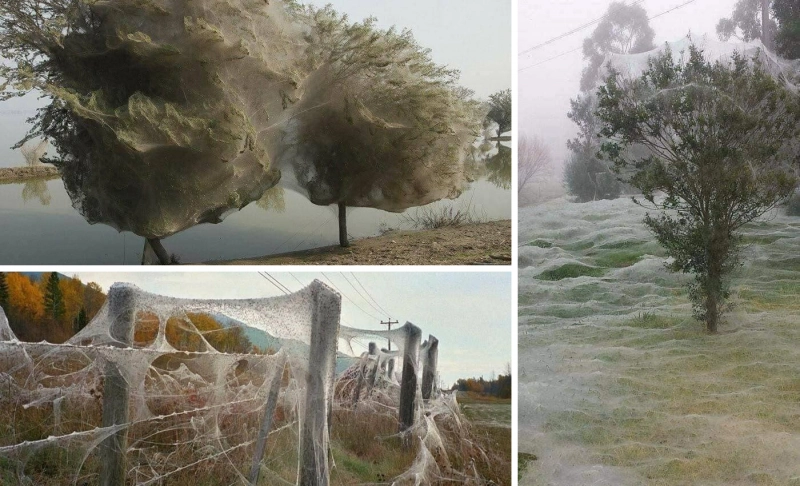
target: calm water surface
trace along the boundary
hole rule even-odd
[[[60,179],[22,183],[0,184],[0,264],[137,264],[141,262],[144,239],[129,232],[118,233],[115,229],[101,224],[91,225],[74,209]],[[254,203],[227,217],[223,223],[199,225],[162,240],[168,252],[177,254],[183,263],[251,257],[338,244],[338,225],[335,207],[314,206],[301,194],[288,190],[282,190],[284,209],[264,208]],[[489,219],[510,219],[510,190],[498,187],[486,180],[476,182],[456,200],[433,203],[465,208],[470,204],[476,213]],[[383,227],[400,228],[408,226],[400,215],[368,208],[351,208],[348,213],[348,231],[353,238],[377,235]]]

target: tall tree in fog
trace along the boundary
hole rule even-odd
[[[571,153],[565,164],[563,177],[567,192],[576,198],[576,202],[586,202],[604,199],[613,199],[619,197],[622,187],[608,163],[598,158],[597,154],[600,148],[600,140],[597,135],[601,124],[596,115],[597,103],[595,95],[587,92],[570,101],[572,110],[567,115],[579,128],[577,136],[566,143]]]
[[[770,18],[770,8],[771,0],[737,0],[731,17],[720,19],[715,29],[720,39],[727,41],[733,36],[746,42],[758,39],[769,49],[773,49],[773,35],[776,30],[776,22]]]
[[[589,37],[584,40],[583,49],[584,58],[588,63],[583,72],[580,83],[581,94],[571,101],[571,109],[567,116],[579,127],[578,135],[567,143],[571,154],[565,163],[564,180],[568,194],[574,196],[578,202],[587,202],[602,199],[618,198],[622,191],[622,186],[613,174],[608,164],[596,157],[601,143],[597,135],[598,123],[595,113],[596,105],[596,97],[594,90],[600,81],[604,61],[612,54],[631,54],[649,51],[655,48],[653,42],[655,34],[649,23],[646,11],[639,5],[628,5],[621,2],[614,2],[609,5],[608,12]]]
[[[534,182],[539,178],[549,173],[552,166],[552,161],[550,149],[542,139],[538,137],[533,137],[521,136],[518,142],[518,194],[530,184]]]
[[[653,41],[656,33],[650,26],[646,11],[641,5],[628,5],[622,2],[612,2],[609,6],[607,13],[589,37],[583,41],[583,58],[588,61],[588,66],[584,69],[581,80],[581,91],[587,91],[592,90],[600,79],[600,72],[604,61],[609,54],[631,54],[649,51],[655,48]]]
[[[796,0],[738,0],[735,5],[731,17],[720,19],[716,28],[718,36],[723,40],[729,40],[732,36],[745,41],[760,39],[767,48],[788,59],[800,59],[800,3]]]
[[[695,278],[689,292],[697,318],[704,321],[709,332],[715,333],[728,296],[728,279],[737,262],[742,240],[739,229],[773,208],[792,192],[797,182],[791,167],[800,160],[797,147],[800,140],[800,99],[764,70],[758,60],[751,60],[737,54],[729,61],[708,62],[698,48],[691,45],[687,61],[676,61],[668,50],[650,59],[646,70],[639,78],[627,79],[613,69],[598,92],[598,115],[602,122],[601,135],[607,139],[602,146],[602,151],[631,185],[641,190],[644,199],[636,202],[660,212],[655,215],[648,214],[644,221],[672,259],[668,266],[671,270],[693,274]],[[648,148],[647,156],[637,156],[627,148],[637,144]]]
[[[800,2],[793,0],[773,0],[772,9],[776,20],[778,24],[778,28],[774,38],[776,52],[787,59],[800,59]]]

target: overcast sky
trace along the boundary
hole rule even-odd
[[[439,369],[444,384],[448,386],[461,377],[483,376],[488,379],[492,372],[500,375],[511,361],[511,276],[509,272],[457,272],[415,273],[399,272],[388,273],[355,272],[357,282],[350,272],[316,272],[269,272],[292,291],[301,289],[299,281],[306,285],[316,278],[329,285],[331,281],[345,296],[342,300],[342,322],[348,326],[375,330],[382,329],[376,317],[386,320],[387,316],[382,315],[364,300],[372,298],[402,324],[409,320],[422,329],[424,339],[431,333],[440,340],[439,355]],[[175,297],[198,298],[249,298],[283,295],[272,283],[254,272],[126,272],[78,272],[77,276],[84,282],[96,282],[106,291],[115,282],[129,282],[146,291]],[[369,295],[360,296],[344,276],[364,294],[358,282],[368,290]]]
[[[348,14],[352,21],[359,21],[370,16],[376,17],[380,28],[394,27],[411,29],[420,46],[431,49],[431,56],[436,62],[461,71],[461,84],[475,91],[478,97],[485,99],[492,93],[511,87],[511,0],[312,0],[308,3],[321,6],[331,3],[338,11]],[[13,151],[8,148],[22,138],[29,128],[25,121],[39,105],[35,95],[0,103],[0,167],[18,166],[24,161],[18,152]]]
[[[548,143],[556,161],[560,164],[567,154],[566,141],[576,133],[576,126],[565,116],[569,110],[569,100],[578,94],[581,71],[585,65],[580,48],[584,38],[590,36],[596,24],[519,57],[519,87],[520,133],[535,134],[541,137]],[[519,0],[519,53],[527,49],[603,16],[611,2],[606,0]],[[736,0],[695,0],[686,5],[650,21],[650,25],[655,31],[655,42],[657,46],[668,41],[673,41],[690,33],[695,37],[707,33],[716,38],[715,27],[720,18],[730,16]],[[641,4],[651,17],[683,4],[688,0],[644,0]],[[548,61],[546,60],[575,49],[579,50]],[[526,68],[542,62],[538,66]]]

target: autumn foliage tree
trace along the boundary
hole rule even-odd
[[[46,341],[58,343],[66,341],[93,318],[105,302],[105,295],[96,283],[85,285],[77,278],[63,278],[54,273],[45,273],[40,275],[37,281],[24,274],[11,272],[4,275],[8,293],[7,303],[4,307],[12,329],[22,341]],[[56,318],[53,314],[53,309],[61,309],[56,311]],[[52,283],[57,281],[57,287]]]

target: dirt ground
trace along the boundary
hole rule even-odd
[[[256,258],[207,262],[211,264],[248,265],[324,264],[334,265],[511,265],[511,220],[504,220],[454,227],[449,227],[432,230],[404,231],[392,231],[381,236],[372,237],[351,241],[350,247],[331,246],[302,251]]]
[[[36,178],[54,178],[59,176],[58,168],[48,165],[39,165],[41,166],[23,167],[0,168],[0,182],[16,182]]]

